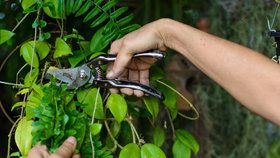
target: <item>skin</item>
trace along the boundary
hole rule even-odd
[[[38,145],[31,149],[29,152],[27,157],[30,158],[80,158],[80,155],[76,154],[73,153],[75,153],[76,145],[77,143],[75,138],[73,137],[69,137],[56,151],[55,153],[51,154],[49,154],[47,147],[43,145]]]
[[[128,34],[122,38],[112,43],[111,48],[112,53],[117,54],[117,58],[115,62],[108,65],[107,76],[108,79],[123,79],[141,83],[147,85],[149,84],[149,68],[156,60],[150,58],[132,59],[133,54],[153,49],[158,49],[165,52],[168,49],[172,49],[182,54],[207,75],[219,84],[247,108],[254,112],[275,123],[280,125],[280,108],[278,107],[280,102],[280,66],[264,56],[257,52],[232,42],[214,36],[170,19],[162,19],[148,24],[137,30]],[[79,158],[79,155],[73,155],[76,147],[76,141],[72,136],[70,140],[67,139],[59,149],[51,156],[45,146],[37,146],[30,150],[27,158]],[[135,95],[139,97],[145,95],[141,91],[124,88],[125,89],[111,89],[111,92],[116,93],[120,91],[128,95]]]
[[[279,106],[280,102],[280,66],[256,51],[249,49],[245,47],[198,30],[187,25],[168,19],[162,19],[148,24],[116,41],[111,46],[111,52],[117,53],[117,60],[109,65],[107,76],[108,79],[125,79],[142,83],[143,84],[148,84],[150,64],[154,62],[150,60],[143,62],[146,59],[138,60],[131,60],[133,53],[141,52],[153,49],[159,49],[161,50],[172,49],[182,54],[207,75],[218,83],[243,105],[252,111],[277,124],[280,125],[280,110]],[[120,89],[121,92],[130,95],[142,96],[143,92],[130,89]],[[112,92],[116,92],[119,90],[113,89]]]

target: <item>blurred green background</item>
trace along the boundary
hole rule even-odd
[[[184,70],[189,69],[192,71],[185,71],[182,76],[185,87],[183,87],[190,95],[189,97],[194,103],[198,107],[201,117],[198,121],[177,120],[177,124],[189,126],[201,145],[201,150],[197,157],[202,158],[263,158],[267,157],[274,158],[280,157],[280,133],[278,127],[245,109],[234,99],[226,92],[214,82],[209,79],[187,61],[180,56],[174,55],[184,63],[180,67]],[[124,5],[129,6],[136,15],[135,21],[140,24],[145,24],[161,18],[171,18],[199,28],[210,33],[246,46],[263,53],[270,58],[275,52],[273,45],[273,40],[267,34],[268,29],[267,24],[267,19],[271,20],[277,5],[273,0],[121,0],[120,5]],[[0,28],[12,29],[23,16],[19,0],[0,0]],[[12,39],[4,46],[0,45],[0,66],[4,61],[10,52],[18,45],[28,38],[26,35],[31,35],[33,31],[31,27],[32,21],[25,21],[16,31],[17,39]],[[7,61],[0,73],[0,81],[15,82],[17,71],[23,66],[23,61],[17,50]],[[0,99],[4,107],[10,116],[15,119],[19,113],[10,111],[11,106],[19,99],[15,97],[15,90],[10,86],[5,86],[0,84]],[[12,125],[1,111],[0,114],[0,157],[5,157],[5,153],[7,144],[7,136]],[[275,29],[280,28],[278,13],[276,17]]]

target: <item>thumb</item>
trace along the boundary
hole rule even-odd
[[[132,57],[132,54],[127,51],[121,50],[120,49],[120,53],[117,54],[117,57],[111,70],[109,70],[106,76],[109,79],[113,79],[118,77],[122,74],[125,69],[128,64],[129,66],[130,61]]]
[[[68,158],[72,157],[72,156],[75,151],[76,145],[77,143],[75,138],[74,137],[70,137],[65,141],[64,142],[58,149],[57,149],[55,153],[51,155],[51,158]]]

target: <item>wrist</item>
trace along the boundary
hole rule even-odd
[[[172,31],[176,24],[176,21],[172,20],[173,19],[163,18],[165,19],[161,19],[157,21],[157,26],[155,27],[159,28],[157,30],[161,40],[164,46],[171,49],[174,49],[174,43],[173,45],[174,41],[171,39],[174,37],[172,37],[174,33],[171,33],[174,31]]]

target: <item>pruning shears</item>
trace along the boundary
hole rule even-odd
[[[112,54],[107,54],[105,55],[100,55],[94,58],[89,62],[78,67],[66,69],[59,69],[53,70],[49,69],[46,74],[46,78],[50,78],[53,77],[57,79],[62,82],[67,84],[68,89],[75,89],[83,86],[89,83],[95,87],[108,88],[130,88],[130,89],[143,91],[147,95],[153,96],[163,100],[164,98],[162,93],[146,85],[134,82],[122,80],[112,79],[107,79],[103,77],[104,72],[101,68],[102,65],[105,65],[116,60],[116,55]],[[140,53],[133,54],[133,58],[147,57],[151,57],[156,59],[160,59],[164,58],[164,53],[158,50],[152,50],[144,52]]]

